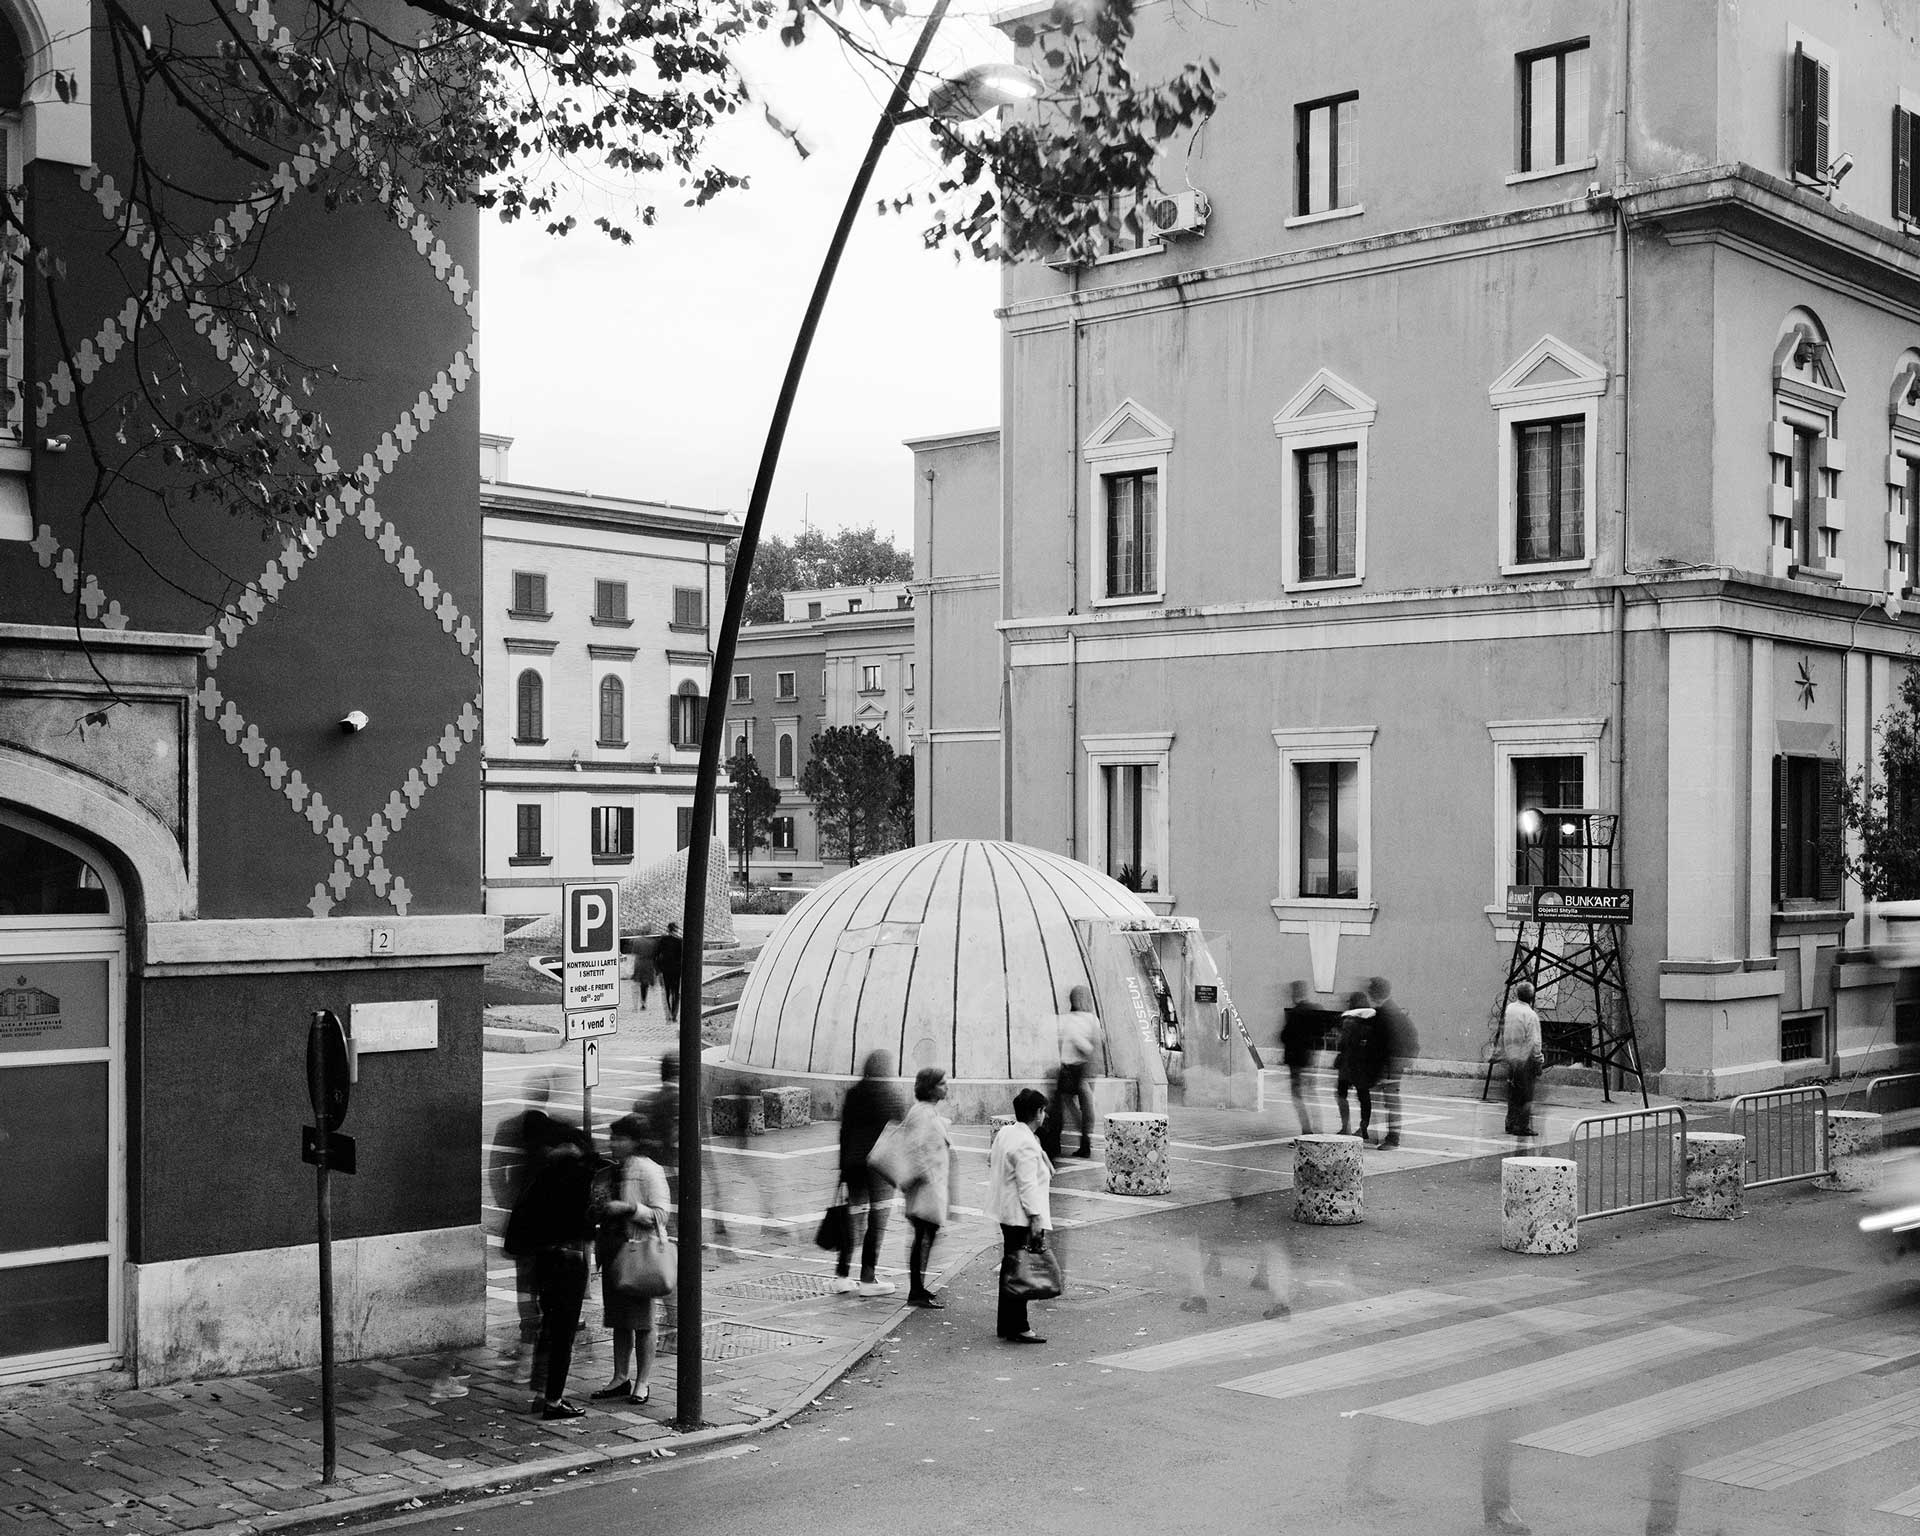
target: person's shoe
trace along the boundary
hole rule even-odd
[[[1502,1536],[1531,1536],[1531,1527],[1526,1524],[1509,1505],[1501,1505],[1485,1512],[1485,1528]]]
[[[1378,1144],[1379,1149],[1384,1150],[1396,1148],[1402,1144],[1399,1134],[1391,1132],[1381,1138]]]
[[[1179,1308],[1182,1312],[1193,1313],[1207,1313],[1209,1309],[1208,1299],[1204,1296],[1192,1296],[1182,1301]]]
[[[632,1392],[631,1382],[626,1378],[621,1378],[600,1389],[594,1391],[589,1394],[591,1400],[605,1400],[628,1395]]]
[[[861,1297],[876,1297],[894,1294],[897,1290],[896,1283],[881,1279],[859,1281],[856,1290]]]
[[[1263,1319],[1273,1319],[1286,1318],[1292,1316],[1292,1307],[1284,1301],[1275,1301],[1263,1310],[1262,1315]]]
[[[584,1416],[585,1410],[563,1399],[556,1402],[543,1402],[541,1413],[542,1420],[566,1420]]]
[[[916,1295],[911,1293],[907,1299],[909,1305],[927,1309],[945,1309],[947,1304],[938,1298],[936,1294],[929,1292],[923,1292]]]
[[[1007,1337],[1006,1342],[1037,1345],[1047,1343],[1046,1338],[1028,1329],[1027,1332]]]
[[[631,1405],[638,1406],[645,1405],[650,1399],[650,1384],[643,1384],[631,1390],[628,1400]]]
[[[1087,1160],[1091,1160],[1093,1156],[1091,1148],[1089,1144],[1082,1144],[1075,1155],[1078,1159]]]
[[[849,1276],[839,1276],[834,1279],[832,1288],[835,1294],[852,1294],[856,1289],[856,1282]]]

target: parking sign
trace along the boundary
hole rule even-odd
[[[611,1010],[618,1004],[618,892],[616,884],[597,883],[567,884],[563,890],[563,1001],[565,1010]]]

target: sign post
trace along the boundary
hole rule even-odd
[[[350,1098],[352,1075],[346,1035],[338,1017],[328,1009],[312,1011],[306,1054],[307,1082],[315,1125],[303,1129],[303,1158],[316,1166],[317,1225],[323,1433],[323,1483],[334,1483],[337,1473],[336,1380],[334,1349],[330,1192],[329,1169],[336,1159],[344,1162],[344,1172],[354,1170],[352,1139],[335,1135],[346,1114]]]
[[[590,1138],[593,1133],[592,1090],[599,1080],[597,1038],[616,1033],[615,1020],[619,996],[618,887],[611,882],[566,884],[563,889],[563,934],[562,979],[566,1042],[583,1041],[582,1072],[583,1127]]]

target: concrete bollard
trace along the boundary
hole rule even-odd
[[[811,1090],[803,1086],[782,1086],[762,1089],[760,1095],[762,1105],[765,1128],[769,1130],[803,1127],[811,1124]]]
[[[1578,1245],[1577,1164],[1569,1159],[1532,1156],[1510,1156],[1502,1159],[1502,1209],[1501,1246],[1506,1251],[1524,1254],[1549,1255],[1574,1253]]]
[[[1015,1118],[1010,1114],[1000,1114],[989,1117],[990,1139],[998,1134],[1001,1129],[1015,1123]]]
[[[1745,1159],[1746,1136],[1732,1133],[1698,1132],[1674,1136],[1676,1145],[1684,1141],[1686,1152],[1683,1172],[1685,1199],[1673,1209],[1678,1217],[1707,1220],[1732,1220],[1744,1215]]]
[[[1163,1113],[1123,1112],[1107,1115],[1105,1122],[1106,1187],[1109,1193],[1146,1196],[1169,1193],[1171,1186],[1171,1173],[1167,1147],[1169,1120]]]
[[[1325,1225],[1357,1224],[1363,1220],[1363,1143],[1356,1137],[1328,1134],[1299,1135],[1294,1138],[1293,1186],[1294,1190],[1293,1220],[1306,1224]]]
[[[711,1129],[715,1136],[761,1135],[765,1129],[763,1098],[755,1094],[719,1096],[711,1100]]]
[[[1828,1174],[1812,1182],[1819,1189],[1855,1192],[1877,1188],[1880,1180],[1879,1157],[1884,1147],[1884,1120],[1881,1114],[1831,1109],[1828,1113],[1826,1129]]]

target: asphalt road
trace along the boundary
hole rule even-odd
[[[1064,1234],[1070,1294],[1035,1314],[1047,1347],[1006,1346],[993,1339],[990,1267],[978,1263],[951,1288],[949,1311],[916,1314],[827,1398],[783,1427],[711,1456],[633,1464],[625,1473],[407,1518],[409,1530],[489,1536],[540,1530],[590,1536],[663,1528],[684,1536],[735,1536],[754,1529],[864,1533],[1036,1530],[1102,1536],[1123,1532],[1435,1533],[1483,1531],[1483,1501],[1504,1489],[1525,1525],[1540,1533],[1898,1534],[1920,1528],[1920,1268],[1891,1266],[1853,1230],[1854,1202],[1801,1185],[1755,1192],[1739,1223],[1688,1223],[1661,1211],[1587,1224],[1578,1256],[1526,1260],[1497,1249],[1497,1161],[1479,1158],[1383,1173],[1369,1180],[1367,1223],[1340,1229],[1295,1227],[1281,1192],[1102,1222]]]

